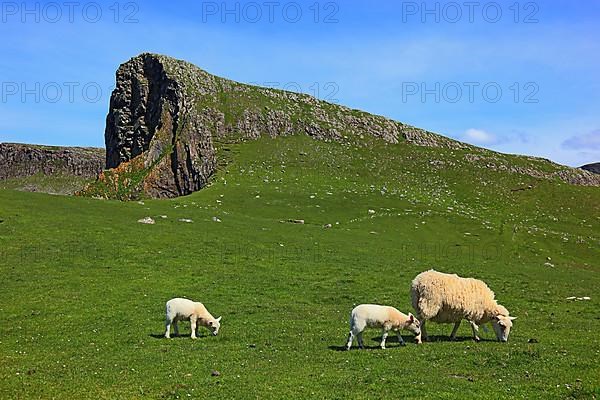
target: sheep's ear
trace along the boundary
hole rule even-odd
[[[508,318],[512,321],[513,320],[517,319],[517,317],[509,316]]]
[[[215,320],[220,323],[220,322],[222,318],[222,316],[219,317]]]
[[[412,324],[413,323],[415,319],[413,315],[411,314],[413,313],[409,313],[409,320]]]

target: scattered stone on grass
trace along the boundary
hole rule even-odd
[[[179,222],[188,223],[193,223],[193,220],[189,219],[185,219],[181,218],[183,219],[179,219]]]
[[[150,217],[148,217],[138,220],[138,223],[145,224],[153,225],[155,224],[155,220]]]
[[[211,373],[211,376],[216,377],[218,377],[222,374],[219,371],[215,370],[214,369]]]

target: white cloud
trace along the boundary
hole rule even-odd
[[[460,137],[461,140],[470,143],[470,144],[486,146],[496,145],[504,142],[494,134],[484,130],[471,128],[464,132]]]
[[[600,129],[588,133],[580,135],[576,135],[569,138],[562,143],[562,148],[569,150],[597,151],[600,151]]]

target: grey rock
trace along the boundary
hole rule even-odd
[[[96,178],[103,168],[105,153],[104,149],[96,148],[68,147],[60,147],[6,143],[0,143],[0,180],[27,177],[39,174],[44,175],[55,175],[74,176],[86,178]]]

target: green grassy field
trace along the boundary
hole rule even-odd
[[[209,188],[191,196],[168,201],[120,202],[0,190],[0,397],[5,398],[75,398],[82,399],[155,398],[457,398],[560,398],[591,399],[600,397],[600,310],[598,299],[600,280],[600,190],[473,167],[460,151],[423,148],[408,144],[386,145],[375,140],[368,148],[318,142],[302,136],[230,145],[228,163]],[[411,312],[409,286],[416,273],[431,268],[484,279],[516,319],[508,344],[494,342],[494,332],[482,333],[482,343],[471,342],[468,324],[462,324],[457,342],[447,342],[451,325],[429,325],[434,341],[417,346],[406,332],[407,346],[400,348],[391,336],[386,351],[378,349],[380,331],[372,330],[365,335],[368,351],[342,351],[348,328],[348,315],[355,303],[382,303]],[[187,337],[164,340],[164,302],[178,296],[201,300],[215,316],[224,316],[219,337],[209,337],[206,329],[196,342]],[[155,226],[136,223],[143,217],[155,218]],[[568,301],[568,296],[591,296],[591,301]],[[182,334],[189,334],[189,325],[183,325]],[[303,218],[305,225],[288,223]]]

